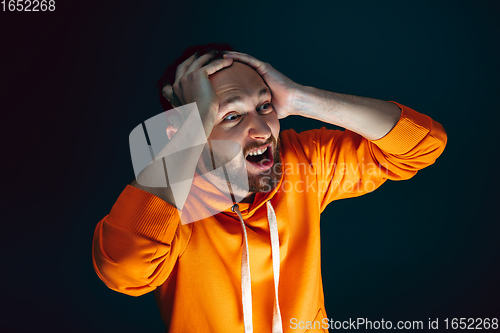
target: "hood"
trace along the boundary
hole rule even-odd
[[[195,176],[193,180],[191,189],[189,194],[201,202],[209,210],[217,213],[222,212],[225,214],[236,217],[236,213],[233,212],[231,208],[235,204],[229,196],[229,198],[224,194],[214,185],[203,177],[199,173],[195,172]],[[253,203],[245,203],[237,202],[237,203],[242,214],[245,218],[250,218],[255,212],[257,210],[273,197],[280,187],[283,180],[283,175],[282,175],[276,187],[272,191],[265,193],[256,193]]]
[[[240,221],[242,229],[242,248],[241,271],[241,295],[245,333],[253,333],[253,328],[251,278],[248,241],[246,229],[245,219],[251,218],[255,212],[264,205],[266,205],[270,234],[270,242],[272,257],[275,293],[274,302],[272,328],[272,333],[283,333],[282,323],[278,297],[278,291],[280,268],[280,259],[279,238],[277,220],[271,200],[280,187],[282,183],[284,175],[282,174],[280,180],[277,185],[272,191],[265,193],[256,193],[253,203],[237,203],[232,201],[233,195],[229,198],[225,195],[213,184],[197,173],[195,174],[189,194],[202,203],[210,214],[215,215],[221,212]]]

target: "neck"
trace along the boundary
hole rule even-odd
[[[232,198],[231,194],[227,192],[227,187],[223,186],[219,186],[217,182],[212,180],[207,177],[207,174],[201,172],[201,171],[197,166],[196,171],[197,173],[208,182],[210,182],[229,198],[231,199]],[[253,203],[255,198],[256,193],[252,192],[248,192],[246,196],[239,202],[243,203]]]

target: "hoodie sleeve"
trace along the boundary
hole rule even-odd
[[[168,278],[180,254],[185,236],[181,227],[179,212],[176,208],[157,197],[149,193],[131,186],[127,185],[112,208],[109,214],[100,221],[95,228],[92,253],[94,269],[101,280],[110,288],[116,291],[133,296],[140,296],[153,290]]]
[[[415,175],[417,171],[433,164],[443,151],[447,141],[446,133],[441,125],[429,117],[401,104],[393,102],[399,106],[402,111],[399,121],[391,131],[380,139],[370,141],[352,131],[329,130],[324,127],[318,130],[306,131],[298,134],[298,142],[302,147],[305,156],[313,167],[316,173],[321,211],[332,201],[340,199],[359,196],[373,191],[387,180],[404,180],[409,179]]]

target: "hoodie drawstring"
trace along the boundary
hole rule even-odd
[[[243,313],[245,333],[253,333],[252,297],[251,292],[251,280],[249,258],[248,238],[247,237],[246,227],[238,205],[235,203],[231,208],[238,216],[240,220],[242,228],[244,241],[244,246],[242,250],[241,271],[241,279],[242,297]],[[278,295],[278,291],[280,268],[280,258],[279,239],[276,215],[270,201],[267,201],[267,214],[270,232],[271,243],[271,247],[275,293],[273,316],[272,331],[274,333],[282,333],[283,331]]]
[[[273,324],[272,333],[283,333],[281,314],[279,305],[278,292],[280,269],[280,248],[277,221],[275,213],[270,201],[266,201],[267,208],[267,212],[270,231],[271,245],[272,254],[273,270],[274,281],[275,289],[275,297],[273,317]]]
[[[243,313],[245,333],[253,333],[252,312],[251,278],[250,273],[249,257],[248,242],[246,228],[241,213],[237,204],[232,206],[232,210],[236,212],[239,217],[242,226],[244,242],[244,246],[242,250],[241,269],[241,279],[242,297]]]

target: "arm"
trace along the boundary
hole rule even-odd
[[[171,205],[151,194],[128,185],[121,194],[109,214],[98,223],[95,229],[93,243],[92,254],[94,269],[101,280],[111,289],[132,296],[140,296],[153,290],[158,286],[164,283],[172,271],[178,257],[185,246],[189,230],[181,228],[179,212]]]
[[[369,98],[330,92],[311,87],[298,86],[294,100],[294,108],[290,110],[290,114],[299,115],[339,126],[352,131],[360,135],[369,140],[376,140],[381,138],[387,134],[397,123],[401,114],[401,110],[396,104],[385,101]]]
[[[300,115],[339,126],[356,133],[368,140],[374,141],[381,139],[389,133],[401,119],[401,107],[398,107],[397,103],[374,99],[325,91],[317,88],[304,86],[297,84],[281,73],[276,70],[269,64],[258,60],[246,54],[235,52],[230,52],[223,57],[233,59],[244,63],[254,68],[263,78],[271,90],[273,99],[272,103],[280,119],[292,115]],[[428,116],[414,118],[422,120]]]
[[[433,163],[443,151],[447,141],[446,133],[441,125],[429,117],[398,103],[336,93],[299,85],[276,70],[269,63],[264,63],[246,54],[234,52],[224,55],[245,63],[252,67],[260,74],[271,89],[274,107],[280,119],[291,115],[300,115],[343,127],[347,131],[336,131],[324,129],[300,133],[297,137],[289,136],[290,144],[296,143],[304,148],[303,154],[317,169],[318,180],[326,185],[322,193],[322,209],[332,200],[361,195],[372,191],[379,186],[387,179],[398,180],[409,179],[419,170]]]
[[[215,91],[209,79],[210,75],[232,64],[232,59],[222,59],[216,60],[202,67],[216,53],[210,52],[196,59],[194,54],[177,68],[175,84],[164,86],[163,94],[176,108],[177,114],[169,118],[174,118],[172,122],[175,126],[168,126],[165,130],[170,140],[156,156],[154,161],[141,171],[136,180],[132,181],[131,185],[155,195],[181,210],[189,193],[193,176],[205,143],[213,128],[218,110],[219,104]],[[201,144],[192,145],[196,142]]]
[[[299,151],[308,160],[314,172],[314,179],[318,185],[317,191],[322,210],[333,200],[359,196],[373,191],[380,186],[387,180],[403,180],[410,179],[420,170],[434,163],[443,151],[447,141],[446,133],[441,125],[429,117],[399,103],[390,102],[401,109],[401,117],[391,131],[379,140],[369,140],[350,130],[329,130],[324,127],[318,130],[310,130],[298,134],[293,131],[284,131],[281,136],[283,144],[295,145],[301,148],[292,151]]]
[[[155,157],[155,161],[147,166],[130,185],[125,188],[108,215],[99,222],[95,229],[92,252],[94,269],[102,281],[113,290],[137,297],[151,291],[165,282],[172,272],[179,256],[187,244],[192,225],[181,226],[180,213],[192,183],[184,182],[176,186],[172,186],[176,179],[192,179],[203,145],[184,149],[199,141],[200,134],[204,139],[209,136],[212,130],[219,104],[208,75],[230,65],[232,60],[216,60],[206,66],[201,67],[214,53],[204,55],[197,59],[191,57],[178,67],[175,85],[175,106],[197,103],[198,109],[190,107],[177,107],[182,111],[173,122],[175,126],[169,126],[166,130],[170,140],[159,154]],[[165,169],[163,163],[165,159],[171,187],[165,187]],[[173,100],[172,87],[168,86],[166,93],[168,99]],[[182,82],[182,88],[177,82]]]
[[[261,75],[272,91],[273,103],[279,118],[284,118],[290,115],[297,115],[304,116],[339,126],[357,133],[369,140],[379,139],[385,135],[395,126],[399,119],[401,111],[395,104],[380,100],[330,92],[311,87],[302,86],[294,82],[268,64],[258,60],[246,54],[235,52],[231,52],[223,56],[248,64],[252,67]]]

